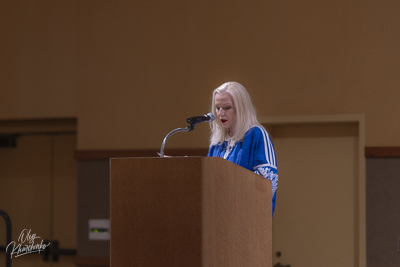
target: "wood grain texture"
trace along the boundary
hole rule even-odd
[[[271,182],[241,167],[220,158],[184,157],[182,158],[131,158],[111,159],[111,266],[272,266],[272,231]]]
[[[205,261],[204,266],[268,266],[272,249],[272,239],[271,228],[272,220],[271,191],[271,183],[260,176],[254,174],[243,168],[222,160],[216,164],[213,164],[212,159],[203,159],[209,161],[205,170],[205,179],[203,185],[203,195],[204,207],[203,214],[204,244],[206,244],[204,258]]]

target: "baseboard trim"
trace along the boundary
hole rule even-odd
[[[79,256],[74,258],[74,264],[78,266],[86,267],[88,266],[105,267],[109,267],[110,265],[110,258],[106,257],[91,257]]]
[[[79,160],[92,159],[106,159],[120,157],[159,157],[158,154],[159,150],[153,149],[140,149],[136,150],[77,150],[75,153],[75,158]],[[208,148],[196,148],[194,149],[169,149],[165,151],[165,155],[170,156],[207,156]]]
[[[385,158],[396,157],[400,157],[400,147],[365,147],[365,157],[368,158]]]

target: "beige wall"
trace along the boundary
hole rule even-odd
[[[78,76],[77,69],[77,52],[76,48],[77,38],[77,19],[76,6],[68,1],[2,1],[2,6],[0,12],[0,92],[0,119],[29,119],[46,118],[73,117],[77,116],[77,80]]]
[[[2,37],[1,62],[1,92],[0,119],[78,117],[78,149],[124,149],[159,148],[163,137],[172,129],[186,126],[185,117],[208,113],[211,90],[229,79],[241,82],[250,90],[260,117],[278,116],[364,113],[366,117],[366,146],[400,146],[400,109],[398,103],[400,99],[400,37],[398,30],[400,18],[396,12],[400,7],[399,1],[314,0],[305,2],[293,1],[187,1],[176,2],[156,1],[90,1],[40,1],[8,2],[0,12],[0,31]],[[208,146],[208,127],[204,124],[196,126],[195,132],[180,134],[171,138],[166,147],[186,147],[195,148]]]

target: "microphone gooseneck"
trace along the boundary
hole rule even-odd
[[[185,128],[178,128],[173,130],[167,134],[163,140],[160,151],[160,153],[158,153],[160,157],[164,157],[164,150],[166,142],[171,135],[178,132],[188,132],[193,130],[195,125],[202,122],[210,122],[214,121],[215,118],[213,114],[212,113],[208,113],[208,114],[202,116],[198,116],[188,117],[186,121],[190,124],[190,125]]]

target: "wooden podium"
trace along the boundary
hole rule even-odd
[[[115,158],[110,160],[111,190],[111,248],[110,255],[111,267],[130,266],[158,267],[171,266],[175,267],[179,266],[188,267],[202,266],[206,267],[239,266],[251,267],[255,266],[272,267],[272,224],[271,185],[270,181],[222,158],[202,157],[175,157],[171,158]]]

